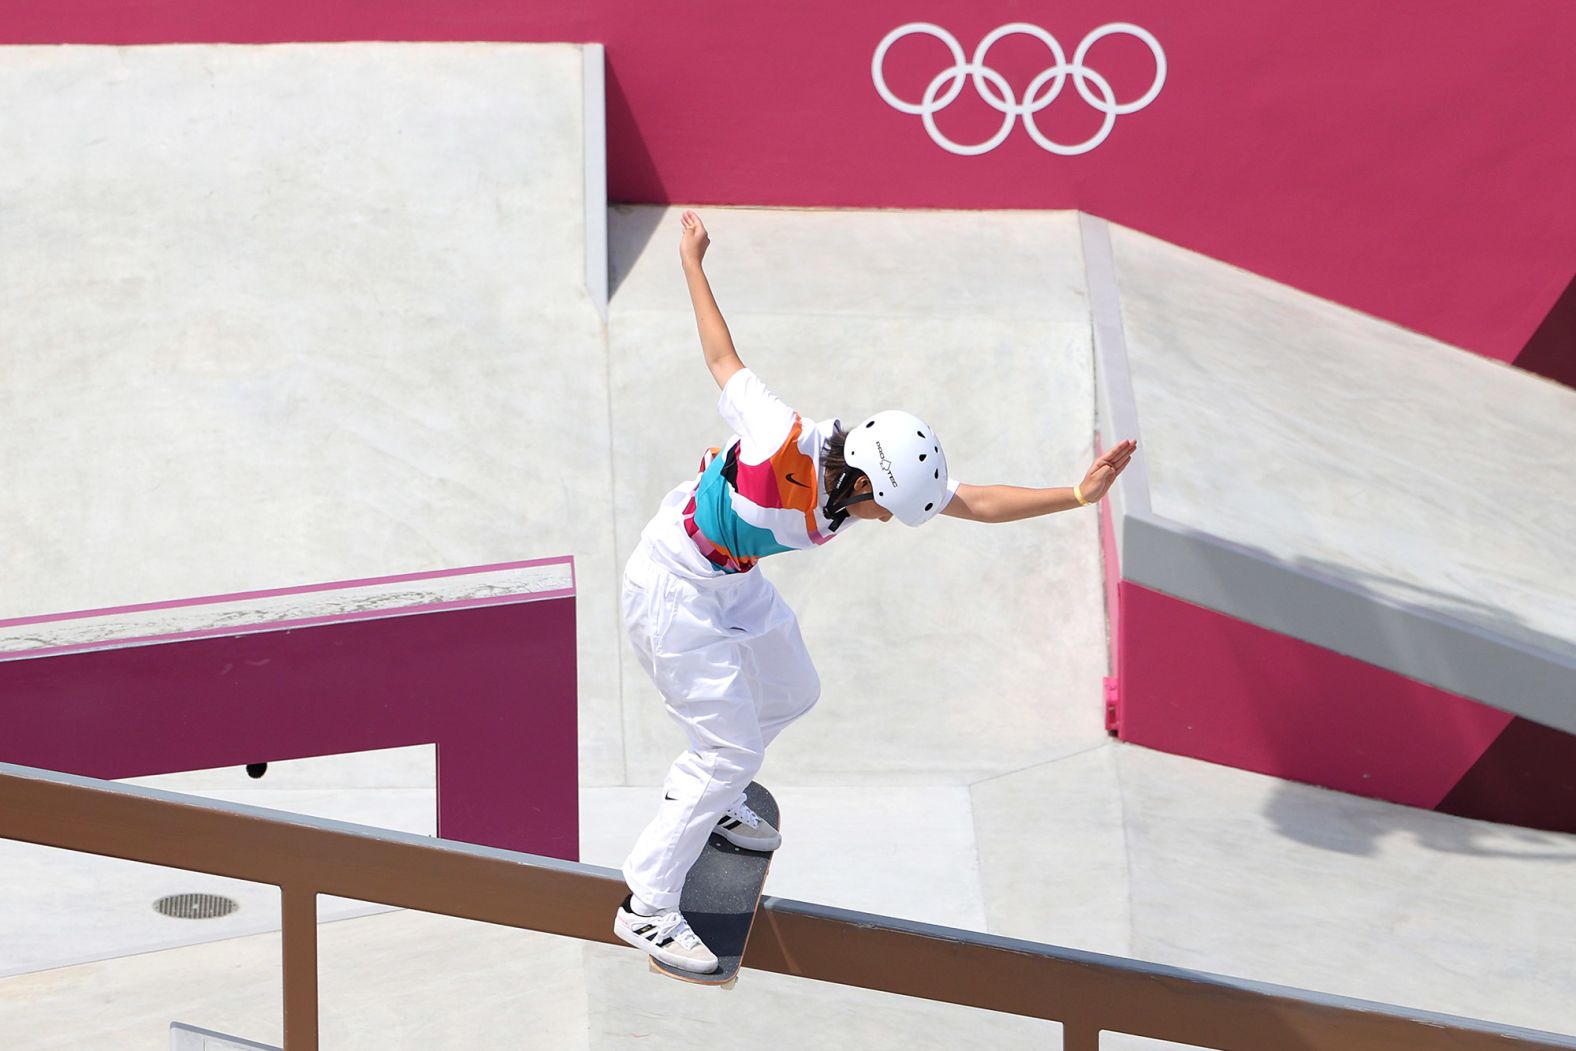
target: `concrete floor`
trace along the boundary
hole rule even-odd
[[[507,47],[449,56],[360,57],[345,77],[273,98],[319,66],[302,49],[267,49],[272,68],[231,69],[202,48],[167,52],[263,100],[276,148],[252,166],[192,174],[218,198],[173,192],[108,205],[146,218],[151,238],[123,225],[64,293],[57,286],[81,255],[48,222],[49,150],[7,150],[0,201],[41,223],[0,244],[56,245],[39,267],[1,266],[3,301],[32,305],[5,354],[13,377],[0,450],[19,469],[0,521],[8,582],[0,617],[572,553],[580,589],[582,855],[615,865],[648,814],[680,738],[627,653],[613,613],[617,571],[659,495],[723,437],[676,262],[676,210],[617,207],[609,217],[614,293],[605,330],[584,295],[581,173],[542,167],[540,155],[579,155],[578,67],[530,69]],[[1105,626],[1094,515],[1075,513],[1009,526],[870,527],[823,551],[774,559],[764,568],[799,611],[826,688],[819,708],[775,744],[761,775],[782,800],[786,837],[769,893],[1546,1029],[1576,1032],[1576,905],[1567,894],[1576,840],[1412,811],[1114,744],[1102,730]],[[1077,225],[1071,214],[827,212],[707,208],[714,286],[744,360],[807,415],[858,415],[901,404],[934,424],[962,481],[1070,484],[1094,455],[1090,338]],[[605,1049],[741,1037],[758,1046],[1056,1047],[1056,1026],[747,971],[732,995],[652,977],[634,952],[397,911],[349,917],[321,928],[324,1047],[532,1046]],[[279,1040],[278,936],[266,932],[267,892],[219,940],[147,930],[150,896],[191,886],[185,873],[122,881],[88,920],[62,925],[104,886],[92,860],[8,856],[0,987],[0,1047],[166,1048],[172,1020],[267,1041]],[[251,785],[236,771],[149,781],[419,829],[432,808],[423,757],[401,754],[311,761]],[[64,69],[0,66],[12,94],[56,85],[23,132],[70,126],[114,85],[101,64],[153,58],[63,52]],[[179,289],[223,266],[227,244],[211,244],[215,217],[259,235],[257,285],[209,283],[205,310],[189,317]],[[340,162],[322,145],[350,136],[399,177],[366,181],[357,207],[314,191]],[[257,138],[229,128],[223,102],[199,94],[160,141],[187,149]],[[168,164],[124,135],[87,189]],[[230,327],[276,302],[315,302],[306,326]],[[355,125],[356,112],[404,110],[437,140]],[[442,252],[380,240],[380,214],[426,230]],[[489,208],[455,210],[425,191],[435,168]],[[125,283],[151,260],[179,270],[152,300]],[[508,107],[475,135],[462,102],[479,96]],[[262,227],[244,209],[267,192],[282,193]],[[71,202],[93,229],[93,193]],[[338,239],[348,246],[337,262],[314,247]],[[172,330],[127,319],[187,318]]]

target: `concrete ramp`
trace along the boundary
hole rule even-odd
[[[1100,375],[1102,427],[1112,437],[1140,436],[1143,452],[1112,500],[1114,547],[1119,552],[1121,668],[1114,717],[1123,739],[1414,805],[1441,806],[1455,793],[1454,812],[1565,829],[1576,828],[1576,791],[1563,758],[1576,755],[1576,522],[1576,392],[1100,220],[1082,219]],[[1483,765],[1516,768],[1512,785]]]

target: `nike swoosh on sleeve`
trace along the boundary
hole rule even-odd
[[[789,483],[806,488],[810,488],[807,484],[799,481],[794,477],[792,471],[785,474],[786,479]]]

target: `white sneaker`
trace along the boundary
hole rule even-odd
[[[715,831],[736,846],[757,851],[774,851],[782,844],[781,834],[768,822],[755,813],[742,797],[727,810],[717,824]]]
[[[702,974],[716,971],[719,959],[702,943],[677,908],[652,916],[643,916],[632,911],[632,896],[627,896],[615,916],[614,932],[619,938],[674,968]]]

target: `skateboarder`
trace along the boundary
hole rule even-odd
[[[630,892],[616,912],[615,934],[673,968],[707,974],[717,967],[717,957],[692,931],[679,909],[685,876],[714,832],[748,850],[775,851],[782,837],[746,804],[744,793],[773,738],[816,704],[819,679],[800,635],[796,616],[756,565],[766,555],[821,546],[863,521],[899,521],[917,527],[938,513],[977,522],[1008,522],[1098,502],[1128,463],[1137,443],[1124,440],[1096,460],[1079,484],[1067,489],[962,484],[949,477],[941,444],[928,424],[905,412],[886,410],[845,428],[839,420],[810,421],[784,404],[740,361],[701,265],[710,237],[696,213],[683,212],[680,253],[707,366],[721,391],[718,410],[735,435],[725,447],[708,450],[697,476],[673,488],[645,529],[624,573],[622,610],[626,631],[671,716],[685,729],[689,747],[670,767],[658,813],[639,837],[621,868]]]

